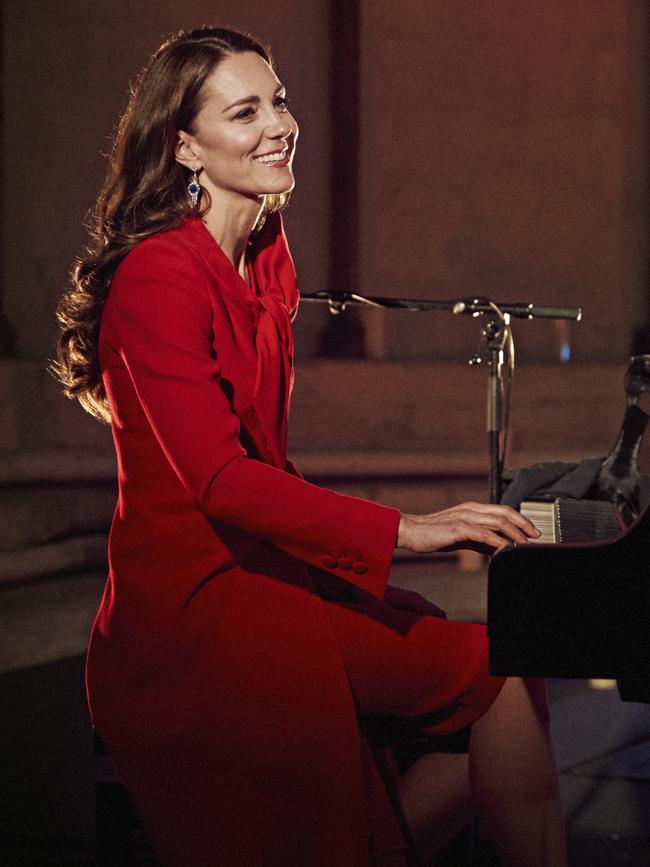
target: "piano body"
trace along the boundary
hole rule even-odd
[[[650,411],[640,406],[650,395],[650,355],[632,356],[625,377],[627,406],[618,439],[609,456],[603,460],[598,477],[589,490],[592,499],[520,503],[521,511],[551,535],[545,537],[560,544],[537,543],[506,549],[494,557],[488,570],[488,628],[491,671],[500,675],[617,679],[622,699],[650,702],[650,504],[641,513],[640,490],[645,479],[638,470],[638,454]]]
[[[492,673],[502,675],[617,679],[623,700],[650,701],[650,509],[646,509],[636,522],[614,538],[590,543],[562,544],[535,544],[509,547],[495,556],[490,564],[488,582],[488,631],[490,642],[490,662]]]

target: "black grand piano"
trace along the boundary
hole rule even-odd
[[[618,538],[600,543],[534,545],[507,548],[493,558],[489,568],[488,591],[488,632],[490,643],[490,664],[493,674],[530,676],[617,679],[621,699],[650,702],[650,511],[646,509],[640,518]]]
[[[493,558],[489,568],[488,589],[488,626],[491,671],[500,675],[616,679],[622,700],[650,702],[650,507],[646,507],[625,529],[608,538],[585,542],[566,541],[554,544],[533,544],[505,549]],[[638,394],[630,377],[635,359],[631,359],[626,380],[628,398],[627,419],[639,424]],[[603,462],[611,484],[612,468],[623,478],[624,473],[613,460]],[[645,374],[650,371],[650,356],[641,356]],[[629,501],[629,479],[623,479],[622,487]],[[617,444],[619,453],[626,426],[625,419]],[[639,437],[633,457],[638,453]]]

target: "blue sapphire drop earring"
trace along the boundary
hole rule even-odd
[[[196,208],[198,201],[200,190],[200,185],[198,180],[197,169],[195,168],[191,170],[192,174],[187,186],[187,191],[192,208]]]

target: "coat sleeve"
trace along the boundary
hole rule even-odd
[[[222,385],[220,365],[212,344],[212,307],[205,278],[190,254],[168,244],[148,242],[132,251],[117,270],[104,312],[101,338],[121,355],[149,423],[175,473],[200,508],[210,518],[255,533],[292,556],[317,566],[383,599],[397,534],[400,514],[397,510],[316,486],[295,475],[248,457],[240,442],[240,425]]]

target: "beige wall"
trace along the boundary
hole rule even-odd
[[[476,293],[496,298],[584,308],[584,322],[572,330],[576,359],[625,360],[632,327],[644,318],[647,286],[647,8],[644,0],[564,0],[431,3],[406,0],[397,11],[393,2],[365,2],[362,31],[362,227],[360,235],[363,289],[408,296],[442,299]],[[385,323],[386,352],[392,357],[463,357],[471,352],[478,332],[475,324],[432,313],[415,317],[402,314]],[[522,357],[540,358],[556,356],[557,335],[548,323],[524,323],[516,330]]]

